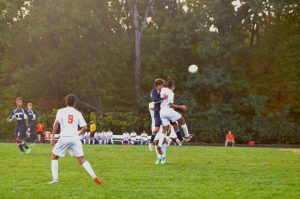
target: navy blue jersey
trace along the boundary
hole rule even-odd
[[[28,116],[28,121],[30,122],[34,122],[39,116],[36,111],[32,110],[27,110]]]
[[[159,91],[156,89],[152,89],[151,94],[152,101],[154,102],[154,114],[155,116],[159,116],[160,108],[161,103],[163,99],[162,99],[160,95],[160,91]]]
[[[22,108],[19,108],[15,109],[9,117],[8,120],[11,121],[14,119],[16,119],[18,124],[25,124],[27,119],[28,119],[28,115],[27,111]]]

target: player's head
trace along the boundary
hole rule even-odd
[[[159,90],[160,90],[164,87],[165,83],[165,81],[163,79],[159,78],[155,79],[155,80],[154,84],[156,89]]]
[[[17,97],[16,100],[16,106],[18,107],[22,107],[23,103],[23,101],[22,97]]]
[[[77,98],[75,94],[70,94],[66,96],[66,105],[70,107],[74,107],[76,104]]]
[[[228,134],[232,134],[231,130],[230,132],[229,130]]]
[[[168,77],[168,79],[166,83],[166,85],[169,89],[173,91],[174,89],[175,91],[175,84],[174,80],[170,77]]]
[[[27,109],[30,110],[32,110],[33,106],[32,103],[28,103],[27,105]]]

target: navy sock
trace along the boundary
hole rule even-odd
[[[181,141],[183,140],[182,136],[181,135],[180,130],[175,131],[176,134],[178,139]]]
[[[152,134],[150,139],[150,143],[153,143],[154,140],[156,135],[154,134]]]
[[[22,153],[23,151],[24,153],[24,149],[22,144],[20,144],[22,143],[18,144],[18,146]]]
[[[25,149],[28,149],[29,148],[25,142],[22,143],[22,144]]]

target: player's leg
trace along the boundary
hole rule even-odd
[[[228,145],[228,141],[226,139],[225,143],[225,147],[229,146]]]
[[[51,184],[58,183],[58,162],[59,156],[55,155],[56,154],[52,154],[51,165],[52,181],[47,184]]]
[[[19,129],[18,135],[19,133],[19,141],[22,145],[23,149],[25,149],[25,153],[28,154],[32,151],[31,150],[26,143],[24,139],[26,135],[27,129],[25,124],[23,124],[19,126],[18,131]],[[20,145],[19,148],[21,149]]]
[[[235,141],[232,141],[232,147],[236,146],[235,145]]]
[[[171,122],[172,125],[174,129],[174,131],[177,137],[175,140],[177,144],[182,144],[183,140],[183,138],[178,127],[177,123],[175,122]]]
[[[70,148],[70,150],[74,156],[76,156],[79,162],[87,172],[98,185],[101,185],[102,183],[98,177],[96,175],[94,171],[89,162],[85,160],[84,156],[81,142],[76,138],[74,138],[72,142],[74,142],[73,143]]]
[[[160,133],[157,133],[154,139],[153,145],[154,143],[155,147],[155,151],[157,156],[157,160],[156,160],[155,164],[160,164],[162,157],[162,153],[159,152],[157,148],[158,142],[160,137],[162,133],[163,132],[158,132]]]
[[[181,127],[184,133],[185,137],[185,138],[188,142],[191,138],[190,133],[189,135],[189,131],[185,120],[182,116],[179,120],[177,120]]]
[[[162,146],[162,155],[161,164],[165,164],[166,162],[166,157],[167,149],[167,145],[165,142]]]

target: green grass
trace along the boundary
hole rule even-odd
[[[168,163],[164,165],[154,165],[155,159],[155,154],[148,151],[147,147],[135,146],[84,146],[86,158],[104,182],[104,186],[97,186],[79,164],[76,159],[72,158],[67,154],[65,158],[61,158],[59,162],[59,174],[60,184],[46,185],[51,179],[50,162],[51,146],[39,144],[32,146],[32,154],[20,156],[16,144],[0,143],[0,198],[89,198],[144,198],[168,198],[172,199],[183,198],[219,198],[300,198],[300,155],[281,149],[257,148],[234,148],[212,147],[168,147]]]

